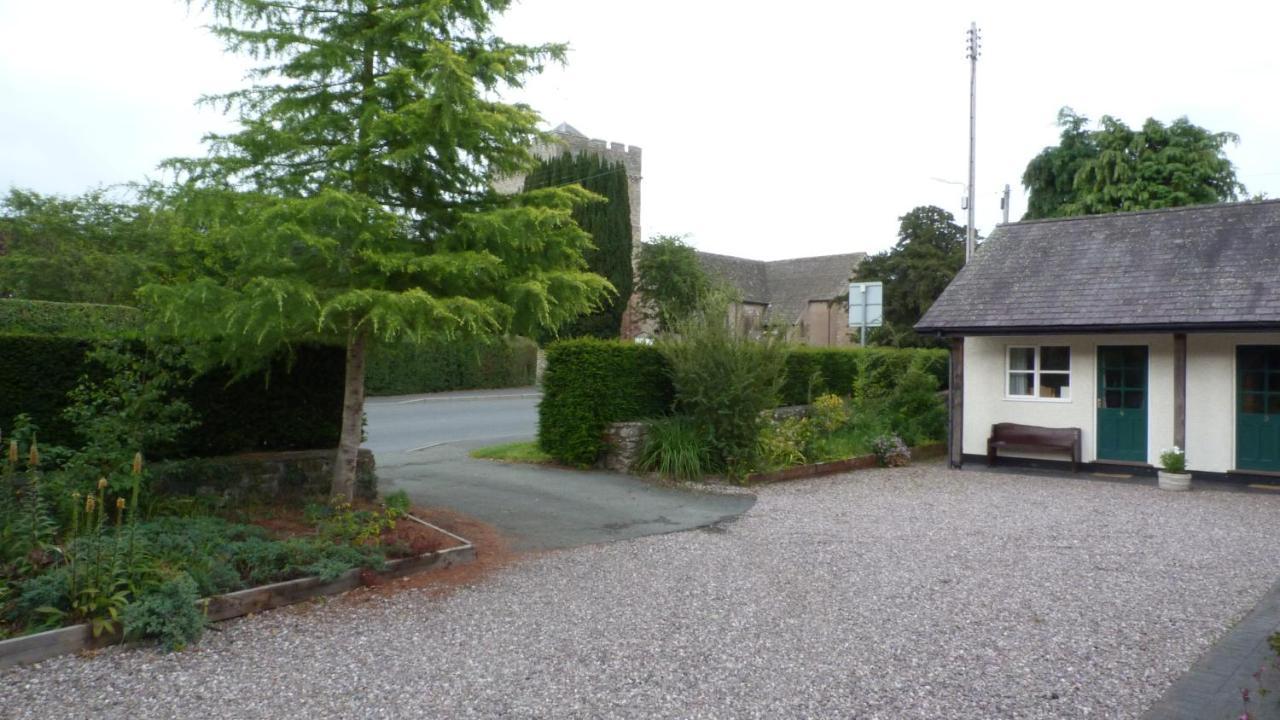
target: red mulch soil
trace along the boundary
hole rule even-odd
[[[441,550],[458,545],[458,541],[431,528],[409,519],[400,519],[392,530],[383,533],[380,537],[380,544],[391,549],[387,557],[396,558],[412,557]],[[306,520],[304,511],[301,507],[276,505],[251,509],[245,522],[265,528],[277,539],[317,535],[317,528]],[[375,503],[367,501],[357,501],[353,506],[358,510],[376,510],[380,507]],[[421,508],[413,508],[410,513],[427,521],[423,515],[432,512]]]

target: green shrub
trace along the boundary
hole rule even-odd
[[[142,315],[138,309],[126,306],[52,302],[14,299],[0,299],[0,335],[32,335],[50,337],[68,337],[86,339],[101,339],[139,336],[142,325]]]
[[[653,346],[583,338],[555,342],[547,350],[547,367],[543,382],[543,396],[539,408],[538,440],[541,449],[562,463],[587,467],[595,462],[604,448],[603,432],[607,423],[662,416],[670,413],[674,392],[663,356]]]
[[[515,387],[533,384],[536,380],[537,346],[533,341],[521,336],[494,340],[465,340],[428,342],[420,345],[409,344],[379,345],[371,349],[366,370],[366,390],[371,395],[399,395],[485,388]]]
[[[938,380],[929,370],[929,359],[925,357],[891,357],[888,361],[870,355],[861,364],[854,399],[854,425],[867,432],[874,428],[878,431],[895,435],[911,446],[942,439],[945,435],[947,413],[945,401],[938,391]]]
[[[777,469],[804,464],[816,455],[817,429],[813,421],[803,417],[790,417],[777,421],[769,421],[764,424],[759,439],[759,468],[765,470]]]
[[[828,393],[818,397],[813,401],[811,417],[813,423],[818,431],[829,434],[845,426],[851,420],[851,415],[845,399],[835,394]]]
[[[199,640],[207,623],[207,619],[198,606],[199,595],[196,584],[188,574],[184,572],[164,581],[124,607],[122,617],[125,635],[132,638],[147,637],[157,638],[169,651],[181,650]]]
[[[699,481],[711,470],[711,459],[709,448],[695,424],[688,418],[679,416],[657,419],[648,425],[645,444],[634,469],[644,472],[655,472],[666,478],[687,481]]]
[[[890,385],[914,362],[919,362],[922,370],[937,379],[939,388],[947,387],[948,352],[944,350],[916,348],[823,348],[795,347],[787,355],[784,384],[780,390],[782,405],[809,404],[822,393],[833,393],[846,396],[850,395],[861,373],[865,373],[865,381],[879,387]]]
[[[757,454],[763,411],[776,406],[778,388],[782,384],[785,350],[781,343],[769,336],[757,340],[737,331],[725,320],[727,309],[722,302],[710,302],[705,308],[686,321],[677,324],[677,333],[660,340],[657,345],[669,364],[677,411],[690,418],[704,435],[716,467],[732,477],[742,477],[753,469]]]
[[[325,346],[299,346],[292,359],[280,358],[268,370],[237,380],[228,369],[201,374],[176,395],[190,406],[201,425],[170,444],[160,455],[166,457],[216,456],[243,452],[336,447],[340,428],[345,355],[342,349]],[[103,366],[85,358],[96,344],[82,338],[29,335],[0,335],[0,423],[6,424],[18,414],[27,413],[39,430],[42,443],[77,447],[86,441],[63,412],[71,403],[67,395],[79,385],[82,377],[102,381],[109,375]]]

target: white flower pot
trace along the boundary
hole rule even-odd
[[[1158,484],[1160,489],[1174,491],[1186,491],[1190,489],[1191,483],[1191,475],[1188,473],[1172,473],[1161,470],[1158,473]]]

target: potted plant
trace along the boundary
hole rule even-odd
[[[1175,491],[1185,491],[1190,489],[1191,474],[1186,471],[1185,452],[1176,446],[1170,449],[1163,450],[1160,455],[1161,468],[1158,472],[1158,484],[1161,489]]]

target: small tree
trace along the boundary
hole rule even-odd
[[[656,236],[640,250],[637,263],[636,289],[641,299],[641,307],[648,318],[656,322],[660,331],[665,331],[694,314],[710,297],[716,285],[702,267],[694,249],[677,236]]]
[[[604,198],[603,202],[589,203],[575,208],[573,215],[575,222],[592,237],[594,247],[583,253],[589,269],[607,279],[617,291],[598,311],[581,317],[562,330],[561,336],[590,336],[613,340],[620,335],[622,318],[633,287],[631,210],[626,171],[622,165],[590,154],[565,154],[542,162],[525,178],[524,191],[576,184]]]
[[[142,294],[168,330],[211,343],[215,359],[249,367],[301,340],[341,343],[347,349],[343,418],[332,492],[338,498],[352,498],[361,433],[366,352],[371,342],[524,332],[559,326],[599,306],[611,290],[606,280],[587,271],[582,257],[591,240],[571,219],[574,208],[594,197],[579,187],[548,188],[505,199],[491,190],[490,179],[528,170],[539,118],[529,107],[498,102],[494,96],[564,55],[563,45],[512,45],[492,35],[493,17],[508,6],[507,0],[444,0],[428,3],[375,0],[208,0],[216,22],[213,30],[229,47],[268,61],[253,74],[261,83],[213,100],[239,110],[239,130],[209,137],[208,158],[171,161],[182,181],[170,200],[183,230],[172,241],[189,263],[173,273],[174,281],[145,287]]]

